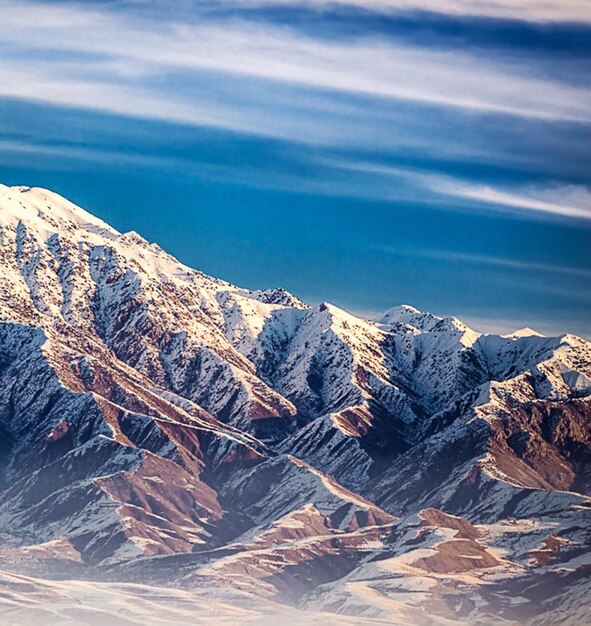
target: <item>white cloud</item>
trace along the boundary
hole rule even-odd
[[[485,207],[495,210],[516,212],[585,220],[591,220],[591,193],[586,186],[558,184],[543,186],[517,186],[510,190],[484,185],[473,184],[463,180],[440,174],[424,173],[402,167],[394,167],[371,163],[340,160],[323,161],[332,166],[377,176],[387,181],[411,181],[435,193],[474,202],[469,205],[475,210]],[[387,186],[382,185],[390,197]]]
[[[591,9],[588,0],[300,0],[296,3],[291,0],[240,0],[241,6],[270,6],[298,4],[304,6],[323,8],[330,6],[346,6],[386,13],[404,11],[426,11],[455,16],[460,16],[511,19],[534,22],[578,22],[591,23]]]
[[[236,20],[222,25],[205,19],[196,24],[159,20],[82,6],[8,1],[0,5],[0,38],[6,50],[0,82],[0,95],[18,97],[142,116],[201,124],[219,125],[241,130],[246,126],[258,133],[265,124],[265,119],[241,121],[241,103],[222,102],[218,111],[210,102],[200,107],[199,78],[203,72],[218,73],[220,78],[247,77],[311,89],[324,89],[391,100],[394,107],[397,100],[456,108],[475,113],[499,113],[529,118],[591,122],[591,93],[582,87],[539,78],[537,68],[524,60],[496,61],[455,51],[438,51],[398,45],[374,37],[351,42],[319,41],[277,26],[254,24]],[[191,95],[159,82],[169,80],[174,72],[182,72],[182,84],[196,92]],[[283,113],[283,120],[287,125],[289,113]]]
[[[591,194],[585,187],[564,185],[548,188],[525,188],[522,193],[497,189],[490,186],[476,185],[442,180],[433,185],[434,189],[448,195],[474,200],[481,204],[506,207],[521,211],[530,211],[560,216],[587,220],[591,220]]]

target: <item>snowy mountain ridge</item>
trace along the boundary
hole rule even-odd
[[[0,186],[0,501],[0,585],[22,576],[32,588],[47,589],[38,577],[96,579],[95,593],[105,598],[107,580],[183,588],[182,602],[197,603],[202,590],[215,590],[229,619],[246,602],[256,607],[255,617],[290,610],[305,622],[307,610],[328,621],[337,614],[353,623],[407,623],[411,616],[420,623],[549,623],[565,618],[575,625],[586,606],[579,591],[589,585],[591,458],[591,343],[576,336],[545,337],[527,328],[505,336],[478,333],[453,316],[441,318],[402,304],[370,322],[326,302],[312,307],[282,289],[247,290],[191,269],[136,233],[122,233],[56,194],[44,189]],[[8,616],[22,618],[30,608],[11,595]],[[533,590],[551,580],[555,590],[542,605]],[[65,581],[54,593],[69,598],[76,586]]]

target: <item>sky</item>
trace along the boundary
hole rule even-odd
[[[547,334],[569,331],[591,338],[591,2],[587,0],[298,0],[40,1],[0,0],[0,183],[49,187],[124,231],[135,230],[195,268],[248,288],[284,287],[310,303],[328,301],[368,318],[402,302],[442,315],[455,314],[479,330],[507,332],[527,325]]]

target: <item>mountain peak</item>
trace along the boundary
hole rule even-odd
[[[515,338],[536,336],[537,337],[543,337],[544,335],[535,330],[531,328],[526,326],[526,327],[517,330],[502,336],[508,338]]]
[[[21,186],[12,186],[0,185],[0,225],[15,227],[21,222],[45,238],[53,234],[61,234],[75,230],[90,236],[97,235],[112,238],[121,234],[105,222],[58,194],[44,188]]]
[[[283,288],[273,288],[269,289],[249,291],[249,296],[254,299],[266,304],[271,304],[280,305],[293,308],[301,309],[305,309],[309,308],[307,304]]]
[[[379,325],[389,326],[406,325],[420,331],[430,331],[442,319],[427,312],[423,312],[416,308],[410,305],[402,304],[389,309],[380,317],[376,321]]]
[[[387,310],[382,316],[388,316],[392,318],[398,317],[402,317],[412,315],[419,315],[423,313],[419,310],[411,305],[406,304],[402,304],[393,307]]]

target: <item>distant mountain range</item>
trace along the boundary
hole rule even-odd
[[[405,306],[393,308],[375,321],[361,319],[327,303],[311,307],[283,289],[250,291],[193,270],[134,232],[123,234],[56,194],[44,189],[0,186],[0,622],[12,624],[275,624],[278,617],[286,624],[587,624],[591,601],[591,343],[577,336],[544,337],[528,328],[507,336],[479,334],[454,317],[443,318]]]

